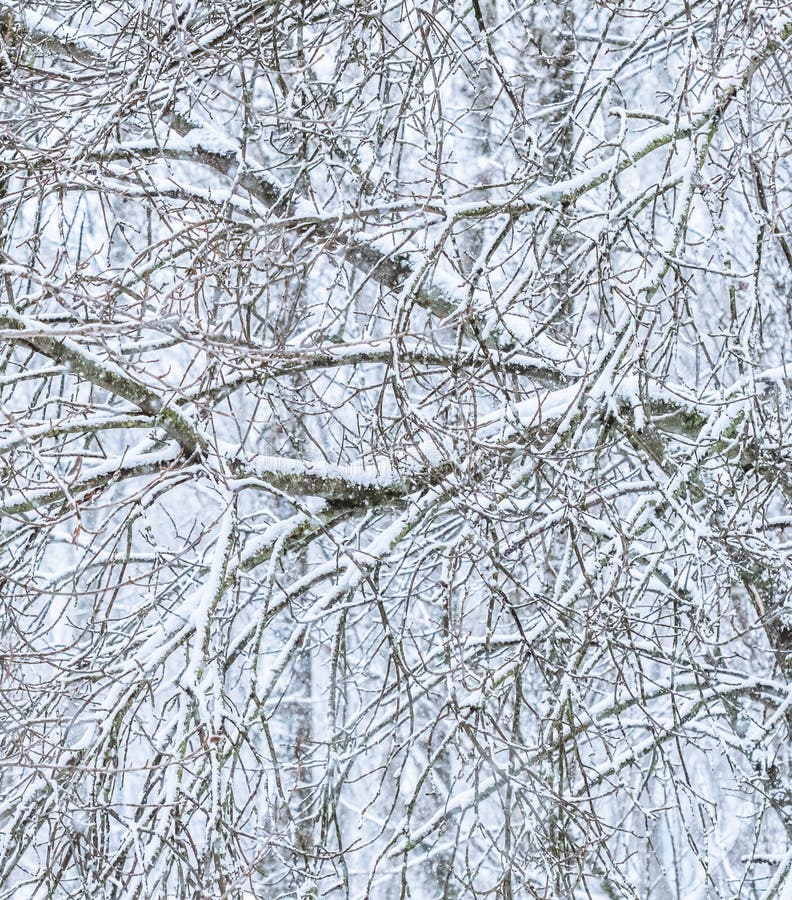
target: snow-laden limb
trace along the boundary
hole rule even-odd
[[[30,318],[20,315],[7,306],[0,310],[0,326],[23,334],[18,340],[51,360],[68,366],[71,371],[97,386],[130,402],[163,428],[166,433],[179,443],[186,454],[190,456],[205,446],[205,439],[195,427],[180,411],[168,404],[159,393],[142,383],[116,364],[101,358],[72,339],[48,336],[48,330],[45,325]]]
[[[502,779],[498,776],[493,775],[479,781],[474,787],[455,795],[447,801],[446,805],[429,819],[417,827],[410,827],[406,837],[403,841],[389,851],[389,856],[393,857],[400,856],[417,846],[445,823],[450,818],[456,814],[466,812],[476,804],[485,800],[498,789]],[[406,825],[403,830],[408,830]]]
[[[211,621],[227,584],[227,573],[236,544],[236,508],[232,498],[229,498],[228,507],[221,521],[213,557],[206,580],[201,589],[200,595],[192,601],[191,620],[193,638],[189,664],[182,678],[185,685],[199,697],[200,712],[205,713],[205,703],[201,703],[202,694],[198,689],[206,667],[209,663],[209,655],[211,635]]]
[[[239,458],[231,448],[226,453],[230,469],[235,477],[229,481],[229,487],[235,491],[258,486],[267,487],[289,496],[316,496],[328,501],[359,504],[363,507],[406,496],[437,483],[454,470],[454,462],[442,458],[434,447],[416,448],[416,459],[425,459],[425,464],[411,473],[409,469],[395,470],[390,463],[333,465],[320,460],[290,458],[277,456],[255,455]]]
[[[107,47],[90,35],[73,28],[63,22],[51,18],[43,13],[24,4],[17,14],[18,4],[4,2],[0,4],[0,15],[9,23],[6,27],[16,28],[33,38],[42,51],[61,53],[76,63],[107,68],[112,57]]]
[[[35,510],[48,508],[72,497],[76,498],[88,492],[122,480],[160,473],[172,467],[181,455],[182,447],[175,441],[167,443],[145,440],[120,456],[86,468],[65,484],[55,483],[41,487],[32,487],[14,491],[0,491],[0,516],[20,516]]]
[[[6,451],[23,444],[75,433],[92,433],[103,430],[114,429],[129,429],[151,427],[152,421],[150,417],[131,412],[127,414],[121,413],[114,415],[106,414],[76,419],[66,418],[57,420],[53,419],[33,426],[15,425],[9,437],[0,437],[0,451]]]
[[[460,349],[439,346],[409,337],[400,336],[371,339],[340,344],[328,342],[315,348],[307,347],[302,343],[291,347],[260,350],[248,346],[228,348],[230,354],[236,351],[235,370],[220,389],[228,394],[250,382],[314,372],[319,370],[367,364],[393,365],[395,359],[402,365],[453,370],[470,369],[485,373],[493,370],[526,377],[545,387],[559,387],[581,377],[585,372],[559,362],[554,367],[546,354],[533,356],[512,351],[507,353],[480,346]],[[186,393],[186,398],[202,396]],[[547,346],[538,346],[537,350],[545,351]]]
[[[790,895],[790,870],[792,867],[792,850],[789,850],[779,862],[774,873],[770,884],[761,896],[761,900],[786,900]]]

